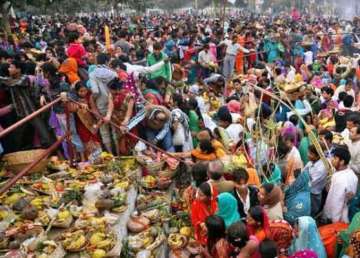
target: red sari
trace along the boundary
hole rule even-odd
[[[267,215],[265,210],[262,207],[262,227],[260,228],[258,228],[252,225],[247,225],[249,235],[254,235],[261,243],[264,239],[269,238],[270,238],[271,234],[270,229],[270,224],[269,219]]]
[[[191,221],[194,228],[195,238],[200,244],[205,245],[206,245],[207,241],[207,233],[203,231],[200,225],[205,222],[206,218],[209,216],[214,215],[217,210],[217,203],[216,198],[217,200],[218,193],[216,189],[210,185],[212,189],[212,196],[210,201],[210,205],[207,204],[196,199],[193,202],[191,206]]]
[[[134,95],[130,90],[126,89],[122,89],[115,95],[114,96],[114,101],[113,99],[114,104],[113,119],[116,124],[119,125],[124,121],[127,112],[128,106],[129,101],[136,98],[135,97]],[[134,148],[137,142],[137,139],[126,134],[124,135],[119,135],[118,143],[119,147],[119,151],[121,155],[129,155],[131,150]],[[130,132],[137,135],[137,131],[135,126]]]
[[[80,138],[84,144],[86,144],[92,141],[95,142],[100,143],[100,140],[97,134],[97,131],[93,126],[97,124],[95,119],[91,113],[87,110],[83,109],[78,109],[76,117],[76,127]],[[91,95],[90,93],[83,99],[82,99],[78,101],[84,104],[90,105],[90,99]]]

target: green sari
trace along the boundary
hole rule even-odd
[[[194,110],[190,110],[189,115],[189,128],[192,133],[196,133],[200,132],[200,122],[199,117]],[[196,148],[198,144],[198,142],[197,137],[192,137],[193,139],[193,144],[194,148]]]
[[[351,222],[347,230],[340,232],[339,236],[343,242],[342,244],[337,244],[337,248],[336,246],[337,252],[337,256],[335,257],[342,257],[346,252],[350,244],[350,238],[353,232],[354,232],[360,229],[360,212],[356,213]]]

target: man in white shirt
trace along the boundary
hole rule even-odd
[[[337,101],[339,101],[339,95],[341,92],[345,92],[349,95],[351,95],[355,100],[355,93],[353,89],[353,81],[351,80],[341,80],[340,85],[335,91],[334,94],[333,99]]]
[[[206,78],[208,77],[210,73],[210,69],[209,69],[211,61],[212,63],[212,58],[211,54],[209,50],[209,45],[207,44],[205,44],[203,50],[199,52],[198,57],[198,62],[200,65],[203,71],[203,77]]]
[[[309,162],[305,165],[304,171],[309,171],[311,182],[311,214],[314,218],[321,210],[322,198],[322,193],[324,188],[326,184],[327,172],[325,165],[323,161],[320,157],[314,145],[310,145],[308,149],[308,156]]]
[[[358,125],[356,126],[351,128],[350,131],[349,141],[346,142],[347,145],[349,149],[351,156],[350,167],[355,173],[359,175],[360,173],[360,125]]]
[[[241,124],[237,123],[233,123],[232,116],[227,107],[223,106],[219,110],[217,114],[218,118],[218,125],[223,128],[225,129],[225,131],[229,137],[231,142],[231,146],[235,146],[241,139],[243,131],[243,128]]]
[[[239,44],[237,43],[238,39],[238,35],[233,35],[232,40],[228,40],[228,39],[221,42],[220,45],[226,45],[226,54],[224,59],[223,68],[223,74],[226,79],[230,79],[233,73],[235,64],[236,56],[239,51],[243,51],[246,54],[250,52],[249,50],[243,47]]]
[[[351,157],[349,150],[345,147],[338,147],[333,150],[333,156],[331,162],[336,171],[332,176],[329,190],[327,198],[325,203],[323,215],[325,219],[328,219],[332,221],[332,223],[340,222],[349,223],[348,214],[348,201],[356,194],[358,183],[358,179],[352,169],[348,167]]]

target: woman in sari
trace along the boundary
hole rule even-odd
[[[316,253],[318,258],[327,258],[326,252],[320,237],[319,232],[317,228],[315,220],[311,217],[307,216],[303,216],[298,219],[295,228],[297,232],[297,236],[293,241],[288,253],[294,256],[289,257],[298,257],[294,255],[298,252],[303,252],[306,250],[312,251]]]
[[[311,211],[310,192],[310,179],[309,172],[305,171],[300,174],[296,179],[285,191],[285,206],[287,207],[287,211],[284,214],[284,219],[288,221],[290,224],[294,224],[297,218],[304,216],[310,216]]]
[[[204,258],[228,258],[231,249],[229,244],[226,239],[225,224],[223,219],[218,216],[214,215],[210,216],[206,219],[207,237],[208,241],[207,243],[207,247],[203,253],[202,253]]]
[[[202,119],[201,113],[196,99],[191,97],[188,103],[189,109],[188,113],[189,121],[189,126],[192,136],[193,140],[193,144],[194,148],[196,148],[198,144],[198,139],[197,141],[196,135],[199,131],[200,133],[200,122]]]
[[[238,51],[237,55],[236,56],[235,66],[235,70],[237,74],[243,74],[244,72],[244,55],[243,51]],[[245,44],[245,36],[239,34],[237,43],[244,47]]]
[[[252,235],[257,236],[255,237],[261,242],[267,238],[270,238],[270,232],[269,219],[267,215],[265,210],[260,206],[253,206],[249,211],[247,218],[247,225],[249,234]]]
[[[164,103],[164,99],[160,91],[159,87],[156,83],[155,80],[150,80],[146,82],[146,88],[143,92],[144,98],[149,102],[154,105],[163,105]]]
[[[283,218],[283,214],[281,202],[283,197],[283,193],[279,187],[273,184],[264,184],[260,189],[258,196],[260,203],[264,208],[267,213],[270,220],[284,219]]]
[[[227,228],[237,221],[240,221],[240,216],[238,212],[237,205],[237,201],[233,195],[227,192],[223,193],[222,193],[217,197],[218,201],[218,211],[215,213],[224,220],[226,228]]]
[[[76,129],[78,133],[81,140],[85,146],[85,153],[88,158],[91,153],[93,153],[98,150],[101,150],[101,145],[100,140],[97,134],[98,129],[99,125],[94,117],[87,109],[79,107],[76,112],[75,120],[76,124]],[[75,86],[75,90],[78,98],[78,102],[79,102],[86,106],[90,107],[90,101],[91,95],[90,91],[86,88],[84,84],[78,81]]]
[[[271,233],[270,239],[271,239],[276,242],[279,256],[281,257],[283,256],[287,257],[288,253],[288,249],[291,245],[294,235],[293,229],[289,223],[287,221],[283,220],[275,220],[270,222],[270,235]]]
[[[214,215],[217,209],[217,201],[216,201],[218,194],[216,189],[211,186],[208,182],[203,182],[199,187],[196,194],[196,198],[193,202],[191,206],[191,220],[194,231],[195,240],[199,243],[203,245],[207,244],[206,226],[205,221],[208,216]]]
[[[135,97],[127,88],[123,88],[123,84],[119,81],[115,81],[109,84],[109,88],[113,96],[114,109],[113,111],[112,118],[115,123],[120,126],[126,126],[134,115],[135,103]],[[118,149],[117,152],[122,155],[129,155],[131,150],[134,148],[138,140],[126,134],[122,134],[122,133],[118,131],[118,142],[116,145]],[[136,126],[129,132],[137,134]]]
[[[185,189],[182,195],[182,197],[187,207],[189,214],[191,214],[191,205],[195,199],[196,195],[196,193],[200,185],[208,180],[207,170],[208,166],[206,162],[198,162],[192,166],[191,171],[193,183]]]
[[[360,212],[356,213],[351,222],[347,230],[345,230],[339,233],[338,238],[337,253],[337,257],[342,257],[343,255],[347,255],[351,257],[350,252],[351,251],[350,244],[351,235],[356,231],[360,230]]]

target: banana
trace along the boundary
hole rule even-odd
[[[152,251],[161,245],[163,241],[165,241],[166,238],[163,232],[161,232],[152,244],[146,247],[146,250]]]
[[[97,244],[96,247],[99,248],[104,249],[110,246],[113,242],[111,239],[106,239],[102,241]]]

